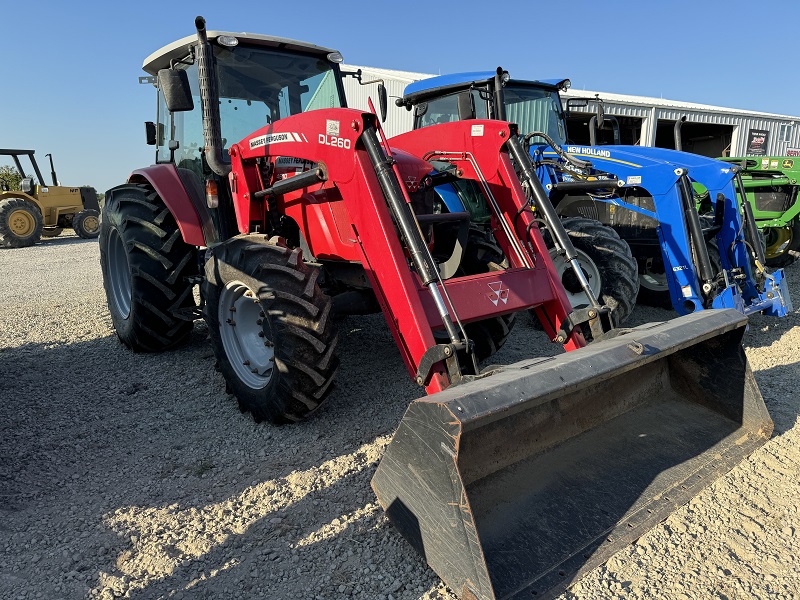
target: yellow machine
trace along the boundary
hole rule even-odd
[[[85,239],[96,238],[99,233],[100,211],[95,189],[88,187],[67,187],[58,185],[51,154],[46,155],[50,160],[52,185],[46,185],[34,156],[34,150],[22,150],[0,149],[0,156],[11,156],[19,173],[23,176],[19,190],[0,189],[0,248],[16,248],[34,245],[43,237],[54,237],[59,235],[65,227],[72,227],[78,236]],[[19,156],[29,156],[36,178],[26,177]]]

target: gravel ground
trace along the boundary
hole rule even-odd
[[[237,410],[214,366],[204,324],[198,324],[188,345],[163,355],[136,355],[123,348],[114,336],[101,283],[97,243],[65,235],[26,249],[0,251],[0,598],[155,598],[450,599],[454,597],[384,518],[369,486],[370,478],[408,403],[421,394],[408,377],[381,315],[342,320],[338,385],[326,405],[309,422],[291,427],[258,426]],[[745,339],[749,359],[776,426],[772,440],[659,526],[572,587],[562,598],[800,598],[800,394],[797,390],[800,311],[782,320],[754,317]],[[524,315],[496,362],[511,362],[532,355],[556,352]],[[664,310],[636,308],[634,323],[671,318]],[[800,305],[800,264],[787,269],[796,302]]]

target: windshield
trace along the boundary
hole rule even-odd
[[[561,146],[567,142],[562,118],[560,100],[557,92],[533,87],[512,85],[504,88],[507,121],[518,124],[521,135],[536,131],[545,133]],[[544,141],[533,138],[532,143],[536,144]]]
[[[222,135],[230,142],[236,142],[268,124],[285,117],[316,109],[342,107],[342,103],[333,64],[320,57],[277,50],[273,48],[238,46],[233,48],[215,48],[219,86]]]
[[[465,92],[460,92],[433,99],[417,106],[415,112],[417,123],[415,128],[426,127],[431,125],[454,122],[459,121],[458,105],[458,98],[460,94]],[[484,119],[488,118],[486,101],[480,98],[480,93],[476,90],[471,90],[470,92],[473,98],[473,104],[475,108],[475,117],[479,119]]]
[[[520,134],[526,134],[534,131],[543,132],[553,139],[558,145],[566,144],[566,134],[561,112],[560,100],[557,92],[529,86],[517,86],[511,85],[504,88],[507,121],[518,125]],[[458,92],[420,103],[415,110],[415,128],[437,124],[458,121]],[[477,119],[487,119],[487,98],[492,99],[488,93],[481,94],[477,89],[471,90]],[[533,139],[534,144],[544,141]]]
[[[336,65],[325,60],[321,57],[264,47],[237,46],[233,48],[214,46],[220,103],[220,115],[223,144],[226,148],[273,122],[285,117],[316,109],[340,107],[344,106]],[[173,159],[178,166],[200,170],[199,149],[204,146],[201,108],[197,64],[178,66],[187,70],[194,103],[193,111],[169,114],[163,101],[163,94],[159,93],[159,123],[158,162],[167,162],[173,160],[167,142],[172,139],[180,143]]]

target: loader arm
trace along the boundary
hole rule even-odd
[[[366,151],[366,143],[378,143],[373,115],[349,109],[327,109],[285,118],[231,146],[232,169],[229,179],[240,232],[245,233],[269,211],[270,190],[285,189],[291,179],[273,180],[263,174],[271,172],[265,165],[287,156],[312,162],[324,171],[325,179],[296,190],[281,192],[277,207],[287,215],[307,215],[298,221],[314,255],[362,263],[410,375],[433,394],[453,383],[444,361],[438,361],[428,373],[419,371],[427,352],[436,346],[432,331],[444,326],[434,295],[426,293],[426,282],[417,268],[409,269],[408,245],[401,242],[396,219],[378,177],[378,167]],[[467,172],[483,182],[498,202],[498,223],[505,222],[510,233],[499,240],[512,257],[512,266],[507,270],[448,279],[441,287],[452,315],[463,323],[527,309],[536,309],[552,340],[563,329],[571,311],[532,215],[525,209],[527,202],[506,153],[502,151],[503,141],[508,139],[509,125],[503,122],[487,122],[487,138],[473,145],[469,124],[455,123],[441,129],[451,149],[473,157],[483,176],[473,168]],[[581,333],[576,329],[560,340],[568,351],[586,345]],[[409,148],[431,147],[431,131],[417,132],[418,146],[409,138]],[[405,189],[389,168],[389,185]],[[517,254],[509,252],[513,244]]]

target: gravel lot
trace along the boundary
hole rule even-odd
[[[204,324],[197,324],[189,345],[163,355],[135,355],[119,345],[111,326],[101,282],[97,242],[65,236],[28,248],[0,253],[0,598],[154,598],[451,599],[450,593],[384,518],[369,486],[370,477],[406,407],[421,392],[408,377],[381,315],[342,320],[338,385],[326,405],[309,422],[291,427],[258,426],[237,410],[214,366]],[[562,598],[800,598],[800,405],[798,353],[800,346],[800,311],[782,320],[754,317],[745,339],[748,357],[776,426],[774,439],[659,526],[575,585]],[[510,362],[532,355],[556,352],[524,315],[496,362]],[[637,323],[671,318],[664,310],[637,308],[631,320]],[[788,268],[796,304],[800,304],[800,264]]]

